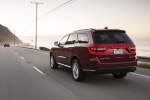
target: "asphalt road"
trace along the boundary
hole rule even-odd
[[[58,70],[52,70],[49,66],[49,54],[45,52],[28,49],[23,48],[13,47],[8,48],[0,47],[0,100],[150,100],[150,70],[146,69],[138,68],[136,72],[134,73],[129,73],[127,77],[123,79],[116,79],[110,74],[105,75],[87,76],[84,82],[75,82],[72,77],[71,72],[70,70],[59,66]]]

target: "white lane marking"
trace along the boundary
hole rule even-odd
[[[131,71],[131,75],[132,74],[143,77],[148,78],[150,79],[150,76],[142,75],[143,74],[132,73]]]
[[[14,53],[17,54],[17,52]]]
[[[26,59],[24,58],[21,56],[20,55],[21,59]]]
[[[38,67],[33,66],[33,68],[37,70],[37,71],[43,75],[45,75],[42,71],[37,68]]]

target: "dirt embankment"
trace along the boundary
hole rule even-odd
[[[15,44],[21,44],[22,42],[19,38],[12,33],[8,28],[0,24],[0,45],[2,45],[6,42],[8,42],[10,44],[14,44],[14,40],[15,40]]]

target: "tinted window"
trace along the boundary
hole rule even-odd
[[[77,35],[75,34],[71,34],[68,39],[67,43],[65,44],[74,44],[77,40]]]
[[[131,39],[124,33],[114,32],[95,32],[94,34],[94,38],[96,43],[106,44],[110,44],[123,43],[132,43]]]
[[[78,42],[81,43],[88,43],[88,38],[87,34],[83,34],[85,33],[81,34],[78,34]]]
[[[68,38],[68,35],[67,35],[63,37],[60,42],[60,45],[64,45],[66,42]]]

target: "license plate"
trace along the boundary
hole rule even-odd
[[[123,50],[121,49],[114,49],[114,54],[123,54]]]

